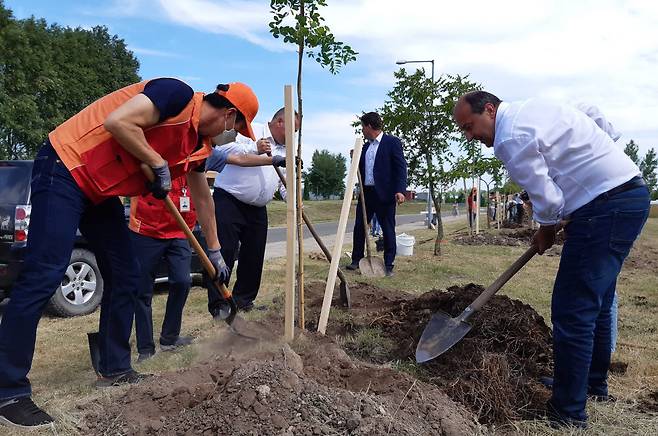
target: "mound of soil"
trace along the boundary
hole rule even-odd
[[[637,269],[645,271],[650,271],[658,274],[658,249],[641,245],[636,243],[624,263],[624,269]]]
[[[458,234],[453,237],[452,242],[461,245],[491,245],[514,246],[528,246],[536,230],[525,227],[520,229],[514,230],[504,229],[494,233],[493,232],[481,231],[478,235]],[[557,236],[554,246],[564,245],[564,233],[560,232]]]
[[[295,344],[304,350],[300,356],[286,344],[242,342],[228,336],[205,347],[214,350],[222,350],[205,362],[176,373],[164,373],[128,388],[118,388],[108,397],[98,400],[85,407],[87,417],[78,429],[85,434],[134,434],[145,435],[168,434],[230,435],[329,435],[344,434],[361,435],[474,434],[475,418],[460,405],[456,404],[437,388],[390,369],[354,361],[331,340],[313,335],[305,335]]]
[[[476,415],[481,423],[501,423],[532,416],[539,410],[543,410],[551,393],[537,380],[542,376],[550,376],[552,372],[552,333],[542,318],[531,306],[504,296],[496,295],[468,321],[474,326],[465,338],[444,354],[426,364],[416,366],[414,370],[420,378],[439,387],[453,399],[466,406]],[[415,365],[415,347],[432,313],[440,310],[457,317],[485,288],[472,284],[462,287],[451,287],[446,291],[434,290],[415,298],[403,292],[394,292],[367,285],[351,286],[353,308],[347,314],[329,322],[331,334],[353,336],[366,329],[378,329],[385,340],[392,344],[384,353],[380,348],[375,352],[353,349],[359,357],[381,363],[385,361],[402,361]],[[310,308],[321,305],[320,291],[314,289],[306,294]],[[315,319],[315,313],[307,318]]]

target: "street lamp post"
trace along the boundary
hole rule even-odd
[[[430,60],[400,60],[396,61],[396,65],[401,65],[413,63],[431,63],[431,77],[433,87],[434,85],[434,59]],[[432,229],[432,204],[431,191],[429,183],[428,184],[427,209],[428,229]],[[429,159],[431,159],[431,156],[428,152],[428,166],[429,164]]]

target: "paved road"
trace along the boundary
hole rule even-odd
[[[321,237],[335,235],[338,226],[338,222],[322,222],[313,224],[317,232]],[[267,243],[283,242],[286,241],[286,227],[275,227],[269,229]],[[410,214],[408,215],[398,215],[396,218],[396,226],[402,226],[407,224],[423,222],[426,215],[422,214]],[[346,232],[351,233],[354,226],[354,220],[349,220],[347,225]],[[311,233],[305,227],[305,239],[312,238]],[[447,217],[452,216],[452,213],[442,213],[442,217]]]

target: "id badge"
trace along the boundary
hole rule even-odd
[[[181,212],[189,212],[190,210],[190,198],[186,196],[183,196],[179,197],[179,208]]]

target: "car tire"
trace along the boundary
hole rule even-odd
[[[48,310],[55,315],[63,317],[71,317],[89,314],[96,310],[101,301],[103,292],[103,281],[94,255],[91,251],[81,248],[77,248],[72,251],[70,262],[62,281],[49,303]]]

